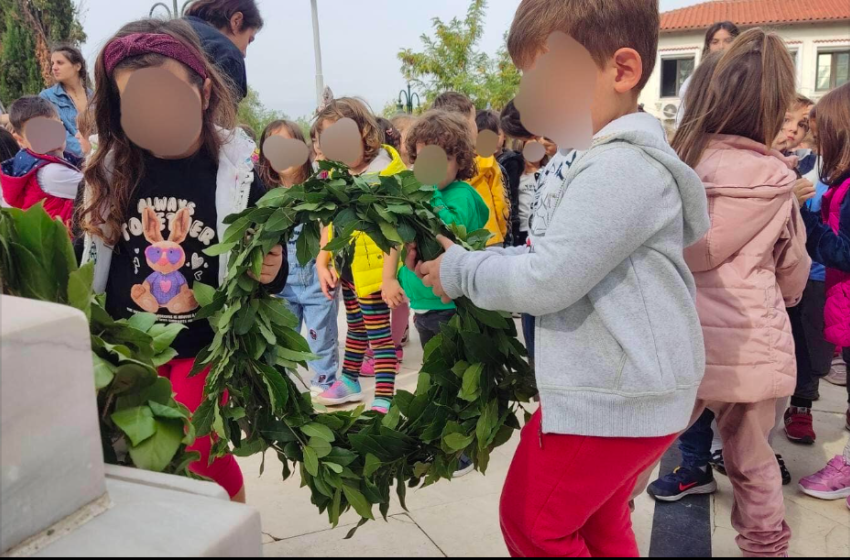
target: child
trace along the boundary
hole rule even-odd
[[[486,228],[494,235],[488,242],[488,246],[503,246],[508,234],[508,230],[510,219],[510,207],[506,194],[501,170],[494,156],[486,157],[476,156],[476,163],[479,172],[470,182],[488,206],[490,218]],[[475,145],[478,135],[478,131],[476,119],[477,113],[474,105],[465,95],[455,92],[447,92],[438,96],[433,103],[433,109],[440,109],[460,114],[468,120],[473,142]]]
[[[81,161],[70,153],[65,152],[65,142],[55,150],[45,154],[36,153],[30,141],[32,136],[26,132],[26,125],[33,119],[41,117],[61,122],[53,104],[42,98],[34,96],[26,96],[14,102],[10,108],[10,121],[14,129],[14,138],[21,147],[15,157],[3,162],[0,168],[0,182],[5,203],[16,208],[26,209],[42,201],[45,211],[53,218],[58,218],[69,227],[74,210],[74,201],[84,176],[79,169]]]
[[[805,251],[806,237],[793,190],[797,179],[791,162],[769,146],[780,131],[785,113],[795,96],[794,66],[781,37],[755,28],[741,34],[726,52],[709,55],[696,71],[687,98],[687,112],[672,145],[685,163],[691,164],[706,185],[713,226],[705,238],[684,253],[697,282],[697,305],[705,337],[707,366],[694,415],[708,408],[714,412],[723,444],[725,468],[735,491],[731,525],[739,532],[737,543],[746,556],[780,556],[787,553],[791,533],[786,522],[780,471],[767,436],[775,424],[777,402],[793,393],[796,375],[794,345],[787,308],[798,304],[807,282],[811,261]],[[658,500],[669,501],[706,485],[711,476],[709,466],[688,464],[653,483],[648,492]],[[764,111],[752,111],[753,106],[764,107]]]
[[[417,118],[412,115],[404,114],[399,114],[390,119],[393,127],[399,132],[400,140],[400,146],[398,151],[405,164],[409,169],[413,166],[406,148],[406,132],[417,119]]]
[[[519,217],[517,213],[520,177],[523,173],[525,161],[521,153],[510,149],[506,149],[506,136],[501,127],[499,114],[491,110],[482,110],[477,112],[476,123],[478,131],[489,130],[498,136],[497,150],[494,154],[499,167],[510,206],[509,228],[505,240],[506,246],[513,246],[518,245],[517,238],[520,234],[519,227]]]
[[[0,163],[12,158],[20,151],[20,147],[18,143],[11,132],[0,126]]]
[[[288,253],[289,273],[286,285],[280,295],[288,302],[290,309],[299,320],[299,330],[302,322],[306,323],[308,333],[307,340],[313,353],[319,358],[309,364],[314,373],[311,383],[311,391],[315,396],[327,390],[336,381],[339,364],[337,315],[338,311],[338,299],[323,297],[314,259],[302,267],[297,258],[296,240],[303,226],[298,226],[287,248]],[[261,138],[258,172],[263,183],[267,189],[281,187],[288,188],[306,181],[313,173],[311,161],[306,161],[301,167],[292,167],[279,172],[275,171],[264,151],[264,146],[267,139],[275,135],[304,142],[303,132],[295,122],[277,119],[268,125]]]
[[[355,232],[353,262],[345,263],[338,282],[342,285],[348,328],[341,379],[315,399],[320,405],[331,406],[361,401],[363,397],[359,381],[360,372],[367,346],[371,346],[375,355],[376,397],[372,404],[372,410],[385,413],[390,409],[399,360],[391,332],[390,310],[381,297],[383,262],[383,253],[370,237],[362,232]],[[351,98],[340,98],[330,102],[316,117],[316,136],[321,139],[321,133],[342,118],[351,118],[357,125],[362,138],[363,155],[360,161],[350,167],[351,174],[380,174],[387,177],[407,169],[395,149],[381,143],[382,133],[375,119],[362,101]],[[339,278],[330,267],[330,253],[321,252],[316,264],[323,293],[330,298]],[[319,149],[319,157],[325,158]]]
[[[536,64],[552,31],[565,32],[587,48],[597,63],[595,95],[592,105],[594,141],[590,150],[565,154],[542,185],[530,228],[531,247],[468,252],[443,239],[447,252],[435,261],[418,265],[424,283],[440,296],[467,297],[484,309],[527,312],[537,317],[536,370],[541,406],[526,425],[504,487],[501,503],[501,527],[511,556],[638,556],[638,548],[631,525],[628,501],[639,475],[658,460],[690,419],[704,367],[702,335],[694,303],[695,285],[683,257],[683,247],[697,241],[709,227],[705,193],[697,176],[668,146],[663,129],[654,117],[638,111],[637,96],[648,80],[656,60],[659,22],[658,1],[610,0],[603,3],[574,0],[523,0],[518,7],[507,45],[516,66],[525,72]],[[612,178],[628,176],[628,188]]]
[[[228,87],[202,51],[196,35],[184,21],[178,20],[142,20],[126,25],[106,45],[97,59],[95,73],[98,86],[93,102],[101,145],[86,169],[86,197],[82,218],[86,233],[85,260],[95,260],[94,291],[107,294],[107,310],[113,318],[128,318],[140,310],[156,314],[159,321],[186,325],[172,344],[179,356],[160,368],[160,375],[170,378],[176,399],[194,412],[201,403],[208,370],[189,378],[197,353],[214,339],[208,320],[195,320],[199,308],[191,287],[194,280],[217,287],[227,274],[228,255],[208,257],[202,251],[220,241],[227,227],[223,219],[257,201],[265,193],[250,158],[255,146],[235,124],[234,106]],[[172,73],[199,97],[198,111],[202,111],[202,128],[184,155],[164,157],[136,146],[121,125],[121,102],[133,73],[151,67]],[[242,474],[232,455],[210,461],[211,437],[197,439],[188,449],[200,452],[201,458],[189,467],[195,472],[219,483],[234,501],[245,502]],[[264,258],[260,283],[273,293],[280,293],[288,271],[280,245]]]
[[[808,249],[814,260],[826,265],[825,335],[829,342],[847,348],[850,344],[850,318],[847,313],[846,289],[850,281],[850,244],[847,237],[850,232],[850,197],[846,196],[850,188],[850,100],[850,84],[845,84],[822,97],[816,108],[816,139],[822,162],[820,178],[829,188],[823,197],[821,213],[803,207],[802,212],[809,238]],[[822,471],[801,480],[800,487],[804,493],[822,499],[837,499],[850,498],[850,443],[842,455],[835,457]],[[850,386],[848,386],[848,410],[846,416],[846,426],[850,431]]]
[[[408,131],[406,144],[414,164],[418,154],[425,146],[436,145],[443,149],[449,158],[448,174],[443,182],[436,186],[430,203],[445,225],[465,226],[469,232],[483,228],[488,221],[489,211],[478,193],[465,181],[475,176],[475,148],[468,133],[467,123],[458,115],[438,110],[432,110],[421,117]],[[414,324],[420,336],[420,342],[423,348],[457,312],[453,302],[444,303],[409,269],[398,270],[399,251],[394,250],[384,263],[382,297],[392,309],[403,303],[406,294],[415,313]]]

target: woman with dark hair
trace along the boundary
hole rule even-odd
[[[84,112],[88,105],[88,101],[92,94],[89,84],[86,61],[79,49],[68,45],[60,45],[53,48],[51,53],[52,73],[57,84],[40,92],[40,97],[49,101],[56,107],[66,131],[67,145],[65,150],[79,157],[83,156],[80,144],[76,137],[77,131],[76,123],[78,114]]]
[[[237,103],[247,96],[248,89],[246,71],[244,59],[247,54],[248,47],[265,23],[254,0],[195,0],[185,12],[185,18],[197,34],[207,56],[231,82],[235,99]]]
[[[731,46],[734,40],[740,33],[739,28],[733,23],[729,21],[717,22],[710,26],[706,32],[704,42],[704,47],[702,53],[702,59],[713,52],[725,51]],[[679,96],[682,102],[676,116],[676,127],[680,127],[682,118],[685,112],[684,101],[686,92],[691,80],[690,75],[682,85],[680,89]]]

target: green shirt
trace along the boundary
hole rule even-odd
[[[434,211],[447,226],[453,224],[466,227],[467,231],[471,232],[484,228],[489,220],[489,209],[481,197],[471,185],[463,181],[455,181],[441,190],[435,190],[431,200],[431,205]],[[415,310],[426,311],[455,309],[454,303],[445,304],[434,294],[432,289],[425,286],[412,270],[402,267],[399,276],[399,281],[410,302],[411,308]]]

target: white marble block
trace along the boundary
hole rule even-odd
[[[4,551],[41,532],[88,504],[103,497],[106,492],[103,458],[99,430],[88,322],[83,313],[70,307],[0,295],[0,468],[2,475],[0,521],[0,551]]]

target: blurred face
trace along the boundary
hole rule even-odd
[[[455,181],[459,170],[458,164],[456,156],[448,156],[448,161],[447,159],[448,167],[446,177],[442,182],[436,185],[440,191]],[[418,155],[426,146],[426,144],[419,142],[416,148]]]
[[[27,124],[32,121],[28,121],[24,125],[23,134],[18,134],[13,132],[13,136],[18,143],[23,149],[27,149],[38,153],[33,146],[34,142],[27,133]],[[48,153],[50,155],[62,156],[66,148],[67,141],[63,140],[60,147]],[[50,120],[57,122],[61,125],[62,123],[61,119],[57,116],[52,116]]]
[[[301,168],[300,166],[294,166],[283,170],[279,174],[282,179],[298,177],[299,172]],[[274,136],[279,136],[283,138],[290,139],[295,139],[286,127],[282,127],[271,134]]]
[[[811,110],[811,106],[802,106],[786,113],[781,134],[785,135],[786,143],[786,149],[790,150],[798,147],[805,137],[809,130],[809,114]]]
[[[241,12],[237,12],[231,18],[230,23],[230,27],[225,29],[221,29],[222,33],[230,39],[238,49],[242,52],[243,56],[247,55],[248,46],[255,40],[258,30],[253,28],[244,28],[244,17]]]
[[[713,36],[709,44],[709,51],[714,52],[723,51],[728,49],[732,45],[734,38],[726,29],[720,29]]]
[[[74,81],[79,79],[79,73],[81,69],[81,64],[71,64],[67,57],[61,52],[52,53],[51,59],[52,65],[52,75],[57,83],[75,83]]]
[[[546,155],[551,158],[556,154],[558,150],[558,146],[553,142],[547,138],[543,137],[540,137],[536,140],[545,147],[546,151]]]

